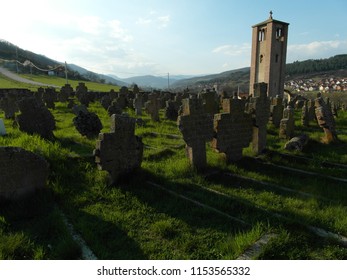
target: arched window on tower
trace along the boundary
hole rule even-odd
[[[279,55],[277,53],[275,57],[275,61],[277,64],[279,57]]]
[[[261,42],[259,41],[264,41],[266,38],[266,30],[264,27],[262,30],[261,28],[258,32],[258,41]]]
[[[280,38],[284,36],[283,28],[279,27],[281,28],[277,28],[276,31],[276,38]]]

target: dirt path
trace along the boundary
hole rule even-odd
[[[20,82],[25,83],[27,83],[39,86],[51,87],[60,88],[59,86],[47,84],[42,83],[38,82],[32,81],[28,79],[23,78],[16,74],[2,67],[0,67],[0,74],[1,74],[9,78],[10,79]]]

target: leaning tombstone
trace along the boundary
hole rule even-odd
[[[2,136],[6,135],[6,131],[5,126],[3,120],[4,119],[0,119],[0,136]]]
[[[55,122],[54,118],[52,114],[42,103],[37,101],[35,97],[29,97],[31,98],[26,98],[19,101],[18,104],[21,114],[16,117],[16,121],[19,125],[19,129],[29,134],[39,134],[42,138],[50,139],[54,138],[53,131],[55,128]]]
[[[110,175],[110,181],[111,185],[115,184],[122,176],[128,176],[137,169],[141,167],[143,152],[143,144],[141,138],[135,135],[135,119],[125,115],[114,115],[111,116],[111,133],[100,133],[99,138],[96,143],[96,148],[94,151],[95,161],[97,164],[99,169],[108,171]]]
[[[323,130],[325,134],[325,135],[322,139],[323,142],[328,144],[334,142],[338,141],[338,139],[335,127],[335,121],[330,109],[324,101],[323,97],[318,97],[315,101],[315,112],[318,124]]]
[[[182,100],[181,113],[177,120],[178,125],[179,129],[183,135],[183,138],[186,143],[186,153],[193,167],[195,167],[198,171],[203,170],[206,166],[207,162],[206,155],[206,142],[212,140],[214,135],[213,124],[213,120],[210,115],[205,113],[203,106],[202,100],[195,98],[191,98]]]
[[[7,199],[18,199],[26,196],[36,191],[45,187],[49,171],[49,166],[47,162],[43,157],[18,147],[0,147],[0,197]]]

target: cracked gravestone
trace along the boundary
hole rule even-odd
[[[0,197],[7,199],[16,199],[28,195],[38,189],[45,188],[49,170],[49,166],[46,160],[42,157],[18,147],[0,147]]]
[[[178,126],[183,136],[183,138],[186,144],[186,153],[193,167],[194,167],[198,170],[203,170],[206,166],[207,162],[206,155],[206,142],[212,140],[214,135],[213,124],[213,120],[210,115],[205,113],[203,106],[202,100],[197,98],[191,98],[182,100],[181,113],[177,120]]]
[[[135,135],[135,119],[128,116],[115,114],[111,116],[111,133],[100,133],[99,138],[96,143],[96,148],[94,151],[95,161],[97,164],[99,169],[108,171],[111,179],[111,184],[115,184],[121,177],[129,175],[141,166],[143,154],[143,144],[141,138]]]

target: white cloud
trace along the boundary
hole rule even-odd
[[[224,45],[217,47],[211,51],[214,53],[219,53],[230,56],[237,56],[246,54],[250,53],[251,49],[251,45],[248,43],[244,43],[240,45]]]
[[[167,27],[170,21],[170,15],[165,15],[167,16],[161,16],[157,18],[158,24],[159,22],[159,27],[162,28],[163,28]]]
[[[121,26],[121,22],[118,20],[113,20],[108,22],[107,23],[107,27],[108,27],[110,31],[109,35],[113,38],[119,39],[124,42],[129,42],[133,40],[133,37],[129,34],[128,33],[126,29],[125,29]]]
[[[151,11],[148,16],[145,17],[141,17],[137,19],[136,24],[137,24],[144,27],[157,27],[158,29],[162,29],[167,27],[169,25],[171,18],[171,16],[170,15],[158,16],[158,13],[155,11]]]
[[[346,53],[347,47],[347,40],[343,41],[344,40],[333,40],[329,41],[315,41],[305,44],[296,44],[288,45],[288,61],[308,59],[324,58],[338,54]]]

